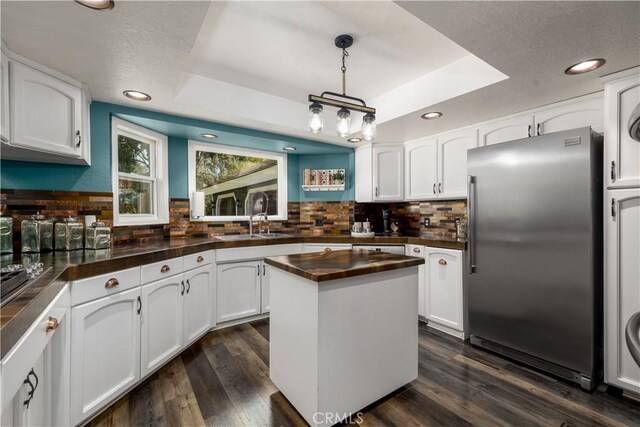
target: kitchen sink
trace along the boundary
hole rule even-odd
[[[217,239],[228,241],[247,240],[261,239],[274,238],[278,238],[291,237],[287,234],[277,233],[265,233],[263,234],[253,234],[251,235],[247,234],[225,235],[215,236],[216,240]]]

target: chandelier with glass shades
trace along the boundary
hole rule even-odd
[[[374,141],[376,133],[376,126],[375,117],[376,109],[367,106],[364,100],[346,94],[346,69],[345,60],[349,55],[346,49],[353,45],[353,38],[349,35],[341,35],[335,38],[335,45],[342,50],[342,94],[328,91],[323,92],[320,96],[309,94],[308,101],[312,103],[309,107],[309,129],[312,133],[316,134],[321,132],[323,128],[323,105],[338,107],[337,118],[337,132],[340,137],[347,137],[350,133],[351,111],[356,111],[365,113],[362,123],[362,138],[366,141]]]

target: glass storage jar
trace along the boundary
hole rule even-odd
[[[0,216],[0,253],[13,253],[13,218],[9,216]]]
[[[90,225],[86,227],[85,236],[85,249],[106,249],[110,248],[111,244],[111,229],[101,222],[95,222]]]
[[[53,222],[39,213],[21,222],[21,230],[22,252],[41,252],[53,250]]]
[[[69,217],[64,219],[64,220],[55,224],[55,250],[75,250],[83,248],[83,238],[84,226],[74,218]]]

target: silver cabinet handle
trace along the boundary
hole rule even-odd
[[[640,331],[640,311],[632,315],[628,321],[625,330],[625,334],[627,345],[632,357],[638,366],[640,367],[640,339],[639,335]]]
[[[475,190],[476,180],[475,176],[468,175],[467,180],[468,204],[468,212],[469,216],[468,221],[468,258],[469,274],[473,274],[476,270],[475,255],[475,228],[476,224],[475,213]]]
[[[611,181],[615,181],[616,180],[615,165],[615,161],[612,161],[611,164],[611,171],[610,173]]]
[[[616,214],[616,209],[615,200],[613,197],[611,200],[611,214],[612,218],[615,218]]]
[[[77,140],[76,147],[80,147],[82,140],[82,138],[79,130],[77,130],[76,133]]]
[[[436,194],[436,185],[434,182],[433,187],[433,194]]]
[[[531,137],[532,135],[532,125],[528,125],[528,137]]]
[[[378,197],[379,193],[377,185],[375,188],[375,197]]]
[[[442,184],[440,183],[438,183],[438,193],[442,193]]]
[[[541,134],[541,125],[542,124],[538,123],[536,128],[537,134],[537,136],[540,136]]]

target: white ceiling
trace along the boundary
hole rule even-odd
[[[94,99],[329,142],[345,144],[333,135],[334,118],[331,110],[325,112],[326,133],[316,137],[306,132],[306,94],[340,89],[340,51],[333,46],[333,38],[340,33],[351,33],[356,41],[347,60],[347,93],[360,97],[378,109],[378,141],[404,141],[602,89],[598,76],[640,64],[640,2],[347,2],[224,2],[152,1],[138,2],[117,0],[114,10],[103,12],[94,11],[72,2],[2,2],[0,6],[2,39],[14,51],[88,84]],[[587,57],[606,57],[607,63],[601,70],[581,76],[564,76],[564,68]],[[122,97],[121,91],[134,88],[152,94],[153,101],[142,104]],[[433,109],[443,110],[445,117],[435,121],[419,120],[420,113]]]

